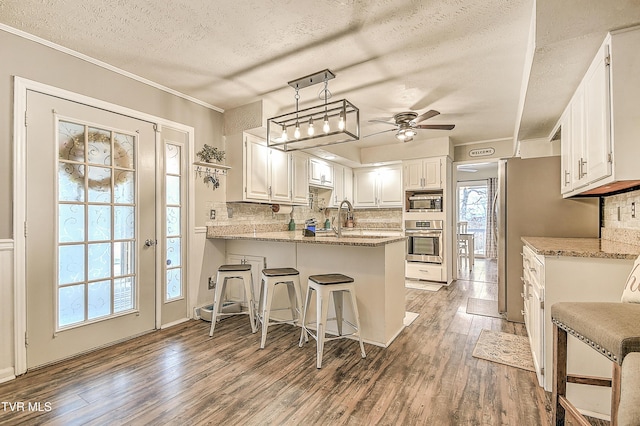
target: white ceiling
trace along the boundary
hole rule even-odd
[[[294,107],[294,92],[287,82],[329,67],[337,76],[328,83],[334,100],[346,98],[361,109],[362,136],[391,128],[368,120],[408,110],[421,113],[433,108],[442,114],[422,124],[456,124],[453,131],[421,130],[416,140],[449,135],[455,144],[514,137],[521,139],[547,137],[608,30],[640,23],[640,2],[636,0],[538,0],[536,11],[537,26],[536,51],[525,96],[523,80],[533,0],[174,0],[166,3],[149,0],[0,0],[0,22],[102,61],[225,110],[265,98],[285,112]],[[398,143],[391,132],[360,140],[359,146]],[[301,107],[318,103],[319,85],[301,90]]]

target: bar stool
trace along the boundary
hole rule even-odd
[[[212,337],[215,328],[216,322],[219,317],[224,317],[234,315],[245,314],[249,315],[252,333],[256,333],[257,330],[255,320],[254,312],[255,308],[252,281],[251,264],[227,264],[221,265],[218,269],[214,295],[214,299],[209,337]],[[232,278],[243,279],[245,298],[248,304],[248,311],[233,313],[222,313],[222,299],[226,285],[226,281]]]
[[[299,271],[293,268],[264,268],[262,274],[259,302],[259,307],[257,313],[257,320],[262,323],[262,332],[260,348],[264,348],[269,325],[286,324],[297,325],[300,319],[302,310],[302,304],[299,275]],[[272,301],[275,288],[279,284],[286,284],[289,297],[289,307],[277,310],[290,309],[292,320],[274,320],[270,319]]]
[[[323,352],[325,342],[352,336],[358,338],[360,346],[362,359],[366,357],[364,346],[360,333],[360,324],[355,291],[354,279],[342,274],[335,273],[331,274],[311,275],[308,279],[308,286],[303,313],[302,328],[299,346],[303,346],[304,340],[308,340],[308,334],[317,341],[317,368],[321,369]],[[317,329],[315,334],[308,329],[306,319],[310,303],[312,290],[316,292],[316,325]],[[351,323],[343,318],[343,292],[349,293],[356,324]],[[333,320],[337,320],[338,336],[330,338],[325,336],[327,320]],[[336,317],[327,319],[329,296],[333,296]],[[343,321],[353,328],[355,332],[348,334],[342,334]]]
[[[566,382],[611,387],[611,426],[617,426],[621,393],[635,392],[634,387],[638,383],[630,383],[628,387],[621,388],[621,367],[625,368],[623,362],[628,354],[640,351],[640,304],[630,303],[582,302],[562,302],[554,304],[551,308],[551,314],[553,325],[553,387],[552,392],[553,418],[552,424],[559,425],[565,424],[565,416],[569,419],[585,425],[589,424],[570,401],[566,397]],[[567,374],[567,336],[568,332],[612,361],[612,379]],[[635,405],[640,405],[636,400]]]

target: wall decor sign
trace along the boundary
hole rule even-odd
[[[481,157],[493,155],[495,153],[495,149],[491,147],[487,147],[489,148],[485,148],[473,149],[469,151],[469,156],[472,157]]]

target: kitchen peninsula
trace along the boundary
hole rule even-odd
[[[207,238],[217,243],[224,242],[227,258],[239,255],[264,257],[264,267],[293,267],[299,270],[303,295],[306,294],[307,280],[309,275],[331,273],[341,273],[353,277],[355,281],[362,337],[365,342],[386,348],[403,329],[405,312],[405,291],[404,274],[405,236],[363,235],[346,235],[338,238],[332,233],[310,237],[303,236],[301,230],[295,231],[236,233],[219,233],[215,227],[208,227]],[[345,304],[345,318],[349,321],[352,314],[350,307]],[[315,315],[315,307],[313,303],[308,314]],[[260,271],[252,271],[259,277]],[[278,302],[274,297],[274,308]],[[330,317],[334,313],[330,309]]]

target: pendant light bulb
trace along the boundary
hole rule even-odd
[[[307,132],[308,134],[308,136],[313,136],[315,131],[314,127],[313,118],[310,118],[309,120]]]
[[[344,109],[340,112],[339,117],[339,121],[338,126],[341,131],[343,131],[345,128],[345,116]]]
[[[329,121],[328,116],[326,113],[324,116],[323,132],[326,133],[324,134],[329,133],[330,129]]]
[[[282,127],[282,131],[281,140],[283,141],[287,141],[288,137],[287,133],[286,126],[283,125]]]
[[[297,120],[296,123],[294,133],[294,137],[297,139],[299,139],[301,134],[300,135],[300,130],[299,123]]]

